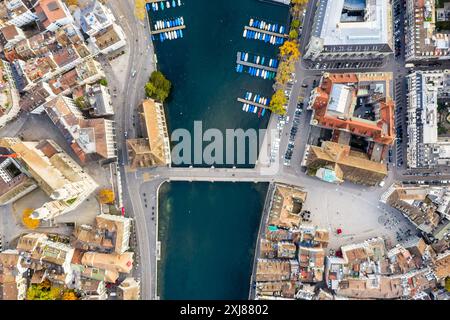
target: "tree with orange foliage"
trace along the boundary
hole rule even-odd
[[[24,210],[22,214],[22,221],[24,225],[25,226],[29,229],[33,230],[39,227],[40,221],[40,220],[31,218],[31,214],[32,214],[34,210],[29,208],[28,208]]]
[[[72,291],[66,291],[63,293],[62,300],[78,300],[78,298],[74,292]]]
[[[65,0],[67,6],[78,6],[78,0]]]
[[[135,0],[135,10],[134,10],[136,18],[142,21],[143,20],[144,20],[146,15],[146,11],[145,7],[146,1],[144,0]]]
[[[283,45],[281,46],[280,47],[280,55],[284,58],[297,60],[300,56],[300,52],[299,50],[298,43],[295,41],[285,41]]]
[[[103,204],[110,204],[114,202],[115,201],[115,197],[114,192],[110,189],[101,189],[99,192],[99,199],[102,205]]]

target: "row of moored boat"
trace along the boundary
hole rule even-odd
[[[284,34],[285,28],[284,26],[278,26],[278,24],[271,24],[264,21],[254,20],[255,19],[250,19],[249,24],[250,27],[257,28],[265,31],[269,31],[275,33]]]
[[[248,39],[252,39],[261,40],[265,42],[267,42],[274,45],[280,45],[284,43],[284,39],[285,38],[272,35],[266,34],[262,32],[258,32],[250,30],[245,29],[243,33],[243,37]]]
[[[248,67],[241,64],[237,64],[236,69],[237,72],[240,73],[244,72],[250,74],[251,76],[260,77],[264,79],[274,79],[276,75],[276,73],[271,71],[264,70],[259,68],[252,67]]]
[[[274,45],[280,45],[284,43],[284,36],[285,26],[278,26],[278,24],[271,24],[264,21],[255,20],[250,18],[249,26],[256,29],[260,29],[262,31],[256,31],[248,29],[244,29],[243,36],[244,38],[261,40],[265,42],[268,42]],[[271,33],[279,34],[279,36],[275,35]]]
[[[271,67],[273,68],[277,68],[279,63],[277,59],[267,58],[263,56],[255,55],[253,57],[253,61],[251,61],[255,64],[259,64],[265,66]],[[243,52],[241,52],[240,59],[242,61],[249,62],[249,53]],[[267,66],[266,64],[267,61]]]
[[[162,1],[158,3],[157,2],[149,3],[146,4],[147,10],[147,11],[151,10],[153,11],[164,10],[165,8],[169,8],[173,7],[174,8],[182,5],[181,0],[173,0],[171,1]]]
[[[258,94],[254,94],[251,92],[246,92],[244,99],[248,101],[252,101],[261,105],[265,105],[266,106],[270,103],[270,99],[264,97]]]
[[[183,17],[179,17],[171,20],[162,20],[156,21],[156,23],[154,25],[154,30],[160,30],[168,28],[171,28],[184,25],[184,19]]]
[[[159,35],[159,40],[162,42],[166,40],[174,40],[179,38],[183,38],[183,30],[179,29],[177,30],[169,31],[160,33],[155,37],[155,35],[152,35],[152,39],[154,40],[158,39],[158,35]]]

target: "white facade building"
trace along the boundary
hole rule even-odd
[[[438,98],[443,97],[449,88],[447,84],[450,77],[450,70],[434,70],[432,71],[417,71],[411,74],[407,78],[408,91],[407,116],[407,133],[408,137],[407,164],[409,168],[428,168],[440,165],[450,165],[450,137],[439,137],[438,132],[439,121],[438,104]]]
[[[26,7],[22,0],[5,0],[5,5],[8,11],[9,17],[7,24],[14,25],[20,27],[29,24],[38,20],[37,15],[31,11],[28,7]]]
[[[307,46],[304,58],[313,60],[314,61],[324,59],[338,60],[361,59],[381,59],[392,53],[393,44],[392,37],[392,14],[390,4],[388,0],[369,0],[365,1],[351,0],[318,0],[314,20],[311,32],[311,37]]]
[[[40,22],[44,28],[48,31],[54,32],[64,25],[70,24],[74,23],[74,20],[66,5],[60,0],[39,0],[35,8],[35,12]]]

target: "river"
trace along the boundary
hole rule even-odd
[[[273,81],[236,73],[236,55],[239,50],[271,58],[277,55],[277,47],[263,41],[243,39],[243,27],[248,24],[250,18],[287,25],[289,7],[256,0],[189,0],[182,6],[149,13],[153,20],[183,17],[186,27],[183,38],[164,42],[155,41],[158,67],[173,84],[172,92],[165,106],[170,132],[180,127],[193,132],[194,121],[202,121],[203,130],[216,128],[223,132],[231,128],[253,129],[266,128],[269,119],[268,114],[262,118],[242,111],[242,105],[235,100],[248,91],[271,97]],[[159,296],[163,299],[247,299],[258,225],[268,184],[240,183],[169,183],[164,184],[160,191],[159,214],[159,239],[162,244],[162,259],[158,265]]]

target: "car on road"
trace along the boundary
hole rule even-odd
[[[131,74],[132,77],[134,78],[136,75],[137,71],[135,70],[133,70]]]
[[[128,134],[126,130],[124,133],[125,138],[129,137],[128,136]]]
[[[302,84],[303,89],[304,88],[307,88],[309,86],[306,84]]]

